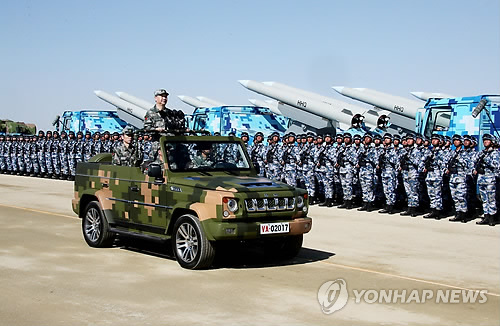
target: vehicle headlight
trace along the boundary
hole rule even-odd
[[[297,206],[298,208],[302,208],[304,205],[304,198],[301,196],[297,196]]]
[[[226,202],[227,207],[230,212],[235,213],[238,209],[238,203],[236,199],[232,198],[230,198],[224,197],[223,200],[225,204]]]

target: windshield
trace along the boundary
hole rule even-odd
[[[247,170],[251,167],[246,158],[245,153],[239,142],[223,141],[219,142],[209,141],[177,141],[175,142],[166,142],[165,146],[169,168],[172,171],[190,171]]]

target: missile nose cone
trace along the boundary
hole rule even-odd
[[[342,94],[342,92],[344,88],[344,86],[333,86],[332,89],[333,89],[337,92],[341,94]]]
[[[114,93],[118,95],[119,96],[121,96],[125,93],[124,92],[118,91]]]
[[[103,92],[100,90],[94,90],[94,93],[97,95],[101,94]]]
[[[256,105],[256,100],[254,99],[249,99],[248,101],[253,104]]]
[[[248,85],[250,81],[251,80],[238,80],[239,83],[246,88]]]
[[[422,99],[423,92],[410,92],[411,94],[417,98]]]
[[[178,98],[182,100],[186,99],[185,98],[185,96],[183,95],[179,95]]]

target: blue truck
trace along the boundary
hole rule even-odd
[[[244,131],[248,132],[251,137],[257,132],[262,132],[266,137],[274,132],[278,132],[282,137],[288,128],[291,120],[282,116],[273,114],[268,108],[251,106],[219,106],[221,107],[203,108],[197,108],[189,118],[189,128],[193,130],[206,130],[212,133],[219,132],[222,136],[226,136],[233,131],[238,138]]]
[[[61,132],[64,131],[66,132],[73,131],[75,134],[80,131],[84,133],[87,131],[94,133],[98,131],[102,133],[103,131],[116,132],[122,133],[123,128],[128,124],[124,120],[120,119],[116,111],[100,111],[83,110],[79,111],[65,111],[61,116],[57,116],[53,123],[57,130]]]
[[[463,135],[467,134],[474,137],[478,140],[479,147],[480,151],[483,147],[481,139],[484,134],[490,134],[500,138],[499,130],[500,128],[500,95],[477,95],[479,96],[438,99],[429,99],[426,103],[423,109],[417,112],[416,123],[416,132],[429,137],[434,133],[436,133],[451,137],[455,134]]]

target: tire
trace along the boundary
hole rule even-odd
[[[204,269],[210,267],[215,257],[215,249],[204,233],[198,218],[190,214],[183,215],[175,222],[172,237],[172,248],[177,261],[181,267],[188,269]]]
[[[83,236],[88,245],[91,247],[99,248],[111,246],[114,240],[114,233],[110,232],[108,223],[99,203],[96,201],[92,201],[86,206],[82,220],[82,230]]]

